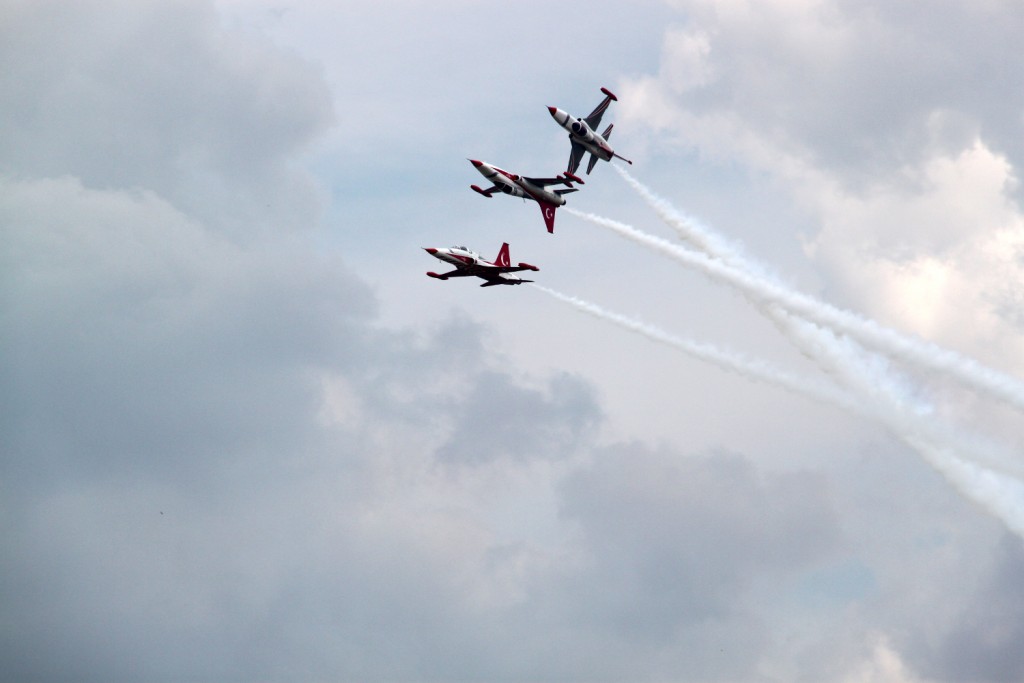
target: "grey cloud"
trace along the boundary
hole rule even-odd
[[[319,400],[316,382],[302,372],[360,357],[364,334],[354,323],[364,324],[374,310],[372,296],[339,262],[316,256],[288,239],[245,251],[210,235],[154,196],[84,190],[75,180],[6,183],[1,189],[4,229],[5,349],[0,371],[6,382],[3,438],[10,458],[24,463],[56,452],[73,453],[74,474],[111,466],[122,467],[140,459],[161,472],[202,467],[243,434],[248,448],[273,449],[309,427],[307,417]],[[53,446],[35,453],[39,438]]]
[[[666,670],[660,675],[683,671],[691,678],[742,679],[753,675],[753,666],[771,641],[756,606],[759,581],[777,584],[831,556],[842,535],[823,479],[810,473],[763,475],[745,457],[723,454],[689,457],[665,448],[652,451],[639,445],[624,445],[596,452],[593,467],[574,474],[565,484],[564,515],[581,526],[594,563],[576,583],[574,611],[606,641],[638,640]]]
[[[12,124],[0,133],[0,348],[0,533],[6,544],[0,575],[0,670],[11,680],[724,680],[755,680],[778,641],[773,597],[832,559],[843,533],[827,478],[813,473],[768,473],[745,456],[688,454],[639,444],[594,445],[605,423],[594,390],[577,375],[531,376],[505,364],[492,332],[460,311],[423,330],[380,326],[375,294],[317,234],[285,229],[316,218],[319,194],[293,166],[303,147],[331,119],[325,86],[311,67],[261,41],[222,30],[208,5],[197,3],[21,3],[4,5],[0,107]],[[1005,586],[1018,562],[1010,553],[993,586]],[[335,416],[325,386],[334,382],[343,396]],[[909,539],[928,525],[900,520]],[[895,552],[866,550],[865,566]]]
[[[7,66],[0,78],[0,106],[7,121],[0,135],[0,168],[8,173],[35,176],[75,175],[89,188],[140,188],[157,192],[182,209],[240,236],[259,226],[305,227],[318,216],[317,190],[305,176],[288,167],[293,156],[329,125],[333,118],[329,93],[313,67],[262,42],[223,30],[210,3],[190,0],[183,2],[18,2],[6,4],[0,24],[0,57]]]
[[[463,399],[464,408],[452,428],[450,438],[437,451],[437,458],[450,463],[477,464],[490,462],[506,457],[528,459],[540,457],[555,457],[572,452],[579,444],[590,440],[592,432],[600,422],[600,412],[590,388],[580,379],[564,374],[550,378],[546,392],[518,386],[504,375],[494,371],[479,374]]]
[[[816,560],[838,540],[837,521],[819,477],[810,474],[762,475],[748,461],[736,455],[683,456],[664,449],[653,453],[636,446],[615,448],[599,453],[593,469],[578,474],[567,483],[565,515],[581,524],[595,548],[616,549],[608,556],[626,563],[621,569],[634,575],[634,585],[650,593],[651,605],[693,618],[715,615],[729,604],[728,593],[742,589],[749,572],[756,568],[778,570]],[[678,604],[665,598],[675,594]]]
[[[890,180],[901,180],[900,171],[944,144],[959,152],[977,134],[1020,167],[1024,161],[1020,116],[1024,102],[1015,84],[1022,67],[1020,51],[1013,48],[1024,23],[1024,11],[1015,3],[975,4],[951,0],[924,6],[911,2],[832,2],[794,11],[782,6],[756,5],[735,11],[706,3],[677,2],[687,15],[687,29],[710,35],[709,70],[715,76],[702,83],[684,83],[676,87],[677,105],[704,115],[739,115],[745,125],[763,137],[809,157],[816,165],[842,172],[848,182],[862,185],[881,172]]]
[[[923,643],[913,650],[917,658],[916,664],[926,675],[942,681],[1010,682],[1024,680],[1024,651],[1020,648],[1024,638],[1024,583],[1020,580],[1024,572],[1024,548],[1019,539],[1007,534],[996,548],[989,568],[978,586],[967,593],[963,608],[943,638],[932,647]]]
[[[488,572],[515,574],[520,542],[491,541],[474,508],[454,514],[429,476],[433,424],[500,431],[505,449],[515,440],[514,429],[466,398],[514,398],[518,407],[536,398],[552,411],[529,412],[532,434],[581,439],[580,421],[596,419],[589,390],[581,381],[555,376],[540,393],[487,366],[494,362],[479,325],[455,318],[425,332],[376,328],[374,295],[334,254],[304,233],[255,231],[243,238],[233,228],[266,202],[315,217],[315,193],[293,192],[303,175],[288,170],[300,145],[322,125],[323,84],[291,56],[223,34],[205,4],[106,5],[25,3],[5,9],[10,64],[2,106],[13,122],[3,140],[6,176],[0,184],[2,295],[0,526],[9,560],[0,575],[5,607],[0,622],[0,671],[16,680],[281,680],[458,677],[465,671],[491,672],[492,660],[475,655],[481,611],[466,588],[491,580],[474,572],[475,555],[492,558]],[[357,419],[338,425],[324,418],[324,378],[346,381],[358,399]]]

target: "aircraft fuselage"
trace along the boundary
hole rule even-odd
[[[428,276],[445,281],[451,277],[474,276],[485,280],[483,287],[498,285],[518,285],[533,280],[525,280],[510,272],[504,272],[504,269],[510,267],[507,256],[507,243],[499,254],[497,263],[488,261],[476,253],[463,246],[455,246],[447,248],[424,248],[429,254],[442,261],[455,266],[456,270],[445,274],[427,272]],[[514,270],[539,270],[536,266],[520,262]]]
[[[484,161],[470,160],[474,167],[490,182],[497,186],[499,190],[508,195],[532,200],[556,206],[562,206],[567,202],[561,195],[537,185],[520,175],[511,173]]]
[[[549,107],[552,118],[569,133],[570,138],[580,144],[590,153],[604,161],[610,161],[614,155],[614,151],[605,138],[596,132],[581,118],[574,118],[565,111],[555,107]]]

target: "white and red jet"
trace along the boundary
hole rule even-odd
[[[492,188],[482,189],[476,185],[471,185],[471,189],[490,199],[496,190],[512,196],[535,200],[540,206],[548,232],[553,234],[554,226],[555,210],[567,202],[562,195],[577,191],[570,183],[583,181],[569,172],[554,178],[531,178],[514,174],[482,161],[469,159],[474,167],[489,181],[493,183]],[[563,184],[569,189],[547,190],[547,186]]]
[[[456,270],[442,274],[427,272],[428,276],[442,280],[446,280],[451,277],[462,277],[475,276],[487,280],[481,287],[500,285],[518,285],[533,280],[525,280],[511,273],[525,270],[538,271],[536,266],[522,262],[515,266],[511,266],[508,243],[503,243],[498,255],[494,262],[487,261],[464,246],[455,246],[448,248],[423,248],[430,254],[442,261],[454,265]]]
[[[575,174],[584,154],[589,151],[591,155],[586,172],[590,174],[598,159],[609,161],[614,157],[633,165],[631,161],[617,154],[608,143],[614,124],[610,124],[601,135],[596,132],[604,113],[611,101],[617,101],[617,97],[606,88],[602,87],[605,98],[587,118],[573,118],[566,112],[555,107],[548,107],[550,114],[558,124],[568,131],[571,144],[571,150],[566,174]]]

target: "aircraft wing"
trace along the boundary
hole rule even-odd
[[[545,178],[523,178],[532,184],[541,187],[545,187],[558,184],[568,184],[567,178],[561,177]]]
[[[602,89],[606,96],[598,106],[584,120],[592,129],[596,129],[599,126],[604,113],[613,99],[617,99],[609,91]]]
[[[497,271],[498,270],[503,273],[511,273],[523,271],[535,271],[539,269],[534,266],[525,264],[521,264],[518,266],[513,266],[497,267]]]
[[[579,166],[586,151],[584,146],[570,137],[571,145],[571,150],[567,169],[569,173],[575,174]]]
[[[444,279],[455,277],[467,277],[474,276],[476,273],[470,272],[468,268],[459,269],[446,273],[442,274],[440,277]]]

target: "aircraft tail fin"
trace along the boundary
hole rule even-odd
[[[553,234],[554,228],[555,212],[557,208],[554,204],[538,201],[545,223],[548,232]]]
[[[607,141],[609,138],[613,129],[614,125],[615,124],[609,124],[606,130],[602,133],[602,137]]]
[[[509,254],[509,246],[507,242],[502,244],[501,248],[495,261],[495,265],[503,267],[509,267],[511,264]]]
[[[599,159],[595,154],[591,154],[590,159],[588,163],[587,174],[590,174]]]

